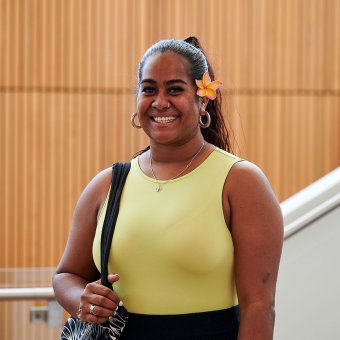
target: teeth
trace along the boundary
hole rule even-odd
[[[169,117],[153,117],[156,122],[159,123],[166,123],[174,121],[178,118],[176,117],[173,116]]]

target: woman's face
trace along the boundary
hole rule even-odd
[[[137,112],[141,126],[152,141],[161,144],[177,144],[185,143],[201,135],[199,123],[199,115],[205,107],[207,103],[206,99],[199,98],[196,94],[197,88],[193,83],[188,74],[189,64],[187,60],[178,54],[171,52],[165,52],[165,53],[153,55],[146,60],[143,70],[137,96]]]

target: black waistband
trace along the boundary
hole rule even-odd
[[[173,315],[149,315],[129,313],[129,318],[121,339],[122,340],[158,339],[156,340],[165,339],[195,338],[198,339],[218,339],[218,337],[212,337],[221,333],[221,339],[230,340],[237,339],[238,328],[239,324],[239,310],[238,305],[230,308],[222,310],[207,312]]]

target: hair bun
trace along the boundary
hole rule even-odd
[[[190,44],[199,49],[201,49],[201,45],[197,37],[193,36],[190,36],[186,38],[182,41],[184,41]]]

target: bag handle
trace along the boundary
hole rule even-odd
[[[112,239],[119,211],[119,205],[121,196],[127,176],[129,172],[131,167],[131,163],[122,163],[118,162],[113,164],[112,169],[112,176],[111,185],[108,204],[106,213],[103,225],[101,237],[101,281],[103,285],[111,289],[112,289],[112,284],[108,280],[108,261],[111,247]]]

